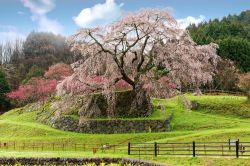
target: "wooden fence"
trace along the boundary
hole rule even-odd
[[[187,156],[225,156],[245,157],[249,157],[250,155],[250,142],[239,142],[239,140],[235,141],[230,141],[230,140],[227,142],[178,142],[156,143],[158,142],[152,143],[128,143],[128,155],[135,155],[139,156],[148,155],[152,155],[156,156],[163,155]]]
[[[34,142],[28,141],[24,142],[20,141],[1,141],[0,144],[0,150],[5,150],[5,151],[9,150],[24,151],[84,151],[91,151],[95,153],[99,151],[103,152],[107,151],[114,152],[122,151],[126,152],[127,148],[126,145],[128,144],[90,144],[65,142],[61,143],[51,142],[37,142],[39,141]]]
[[[136,155],[140,157],[145,155],[158,156],[164,155],[187,156],[225,156],[246,157],[250,157],[250,142],[241,142],[238,140],[230,140],[226,142],[182,142],[150,143],[133,143],[129,142],[127,148],[127,144],[88,144],[80,143],[64,142],[60,143],[52,142],[37,142],[5,141],[0,141],[0,150],[5,151],[11,150],[20,151],[73,151],[90,152],[90,150],[94,154],[98,152],[120,152],[124,153],[128,152],[128,155]]]
[[[201,89],[201,92],[204,94],[217,94],[215,95],[224,94],[228,94],[240,96],[245,96],[246,94],[244,92],[240,91],[232,91],[222,90],[206,89],[208,90],[204,89]],[[186,92],[192,93],[196,91],[193,89],[189,89],[187,90],[183,90],[182,93],[188,93]]]

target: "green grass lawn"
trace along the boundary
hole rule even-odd
[[[166,113],[159,110],[154,113],[151,118],[168,116],[170,112],[173,112],[173,119],[171,123],[172,131],[159,133],[141,133],[119,134],[86,134],[70,132],[58,130],[37,122],[35,118],[38,112],[27,106],[25,108],[15,109],[0,116],[0,131],[1,135],[0,142],[14,141],[18,144],[23,142],[42,143],[50,143],[55,142],[60,144],[64,143],[73,144],[77,143],[88,144],[121,144],[120,149],[116,149],[116,153],[111,150],[104,152],[99,150],[94,156],[99,157],[132,157],[127,155],[126,146],[128,142],[155,142],[178,141],[226,141],[230,138],[238,138],[242,141],[250,141],[250,121],[249,117],[250,111],[250,105],[245,103],[247,97],[229,96],[199,96],[185,95],[191,100],[197,101],[200,105],[198,109],[194,111],[186,110],[181,103],[179,97],[161,101],[166,107]],[[170,165],[250,165],[250,159],[239,159],[222,157],[218,158],[206,157],[202,158],[162,156],[155,158],[148,156],[144,159],[166,163]],[[66,157],[78,157],[93,156],[91,149],[85,151],[69,149],[64,151],[60,150],[54,151],[47,149],[42,150],[38,149],[32,152],[33,149],[23,150],[4,149],[0,148],[1,151],[0,156],[17,156]],[[154,106],[158,103],[157,99],[153,99]]]

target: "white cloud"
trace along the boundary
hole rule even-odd
[[[45,31],[52,32],[56,34],[62,33],[63,31],[63,27],[58,21],[54,20],[48,18],[46,14],[52,10],[55,6],[55,0],[21,0],[21,1],[25,7],[29,8],[32,14],[31,19],[34,21],[38,22],[39,27],[38,28],[39,31]]]
[[[63,28],[61,24],[55,20],[48,19],[46,16],[43,16],[39,18],[39,29],[37,30],[41,31],[45,31],[47,30],[56,34],[61,33],[62,33],[63,29]]]
[[[115,0],[106,0],[106,2],[102,4],[97,4],[90,8],[86,8],[81,11],[76,17],[73,17],[73,19],[78,26],[83,27],[92,27],[105,25],[114,21],[118,19],[121,15],[121,8],[123,5],[123,3],[119,5],[115,3]]]
[[[201,15],[197,18],[190,16],[187,17],[183,19],[177,19],[177,21],[182,29],[184,29],[190,25],[190,24],[194,24],[197,25],[202,22],[205,21],[205,16]]]
[[[0,43],[4,43],[9,41],[11,42],[17,39],[17,38],[19,39],[23,39],[27,36],[26,35],[19,32],[18,31],[14,26],[4,25],[0,25]]]

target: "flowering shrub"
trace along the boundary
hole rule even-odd
[[[70,65],[68,65],[63,63],[60,63],[53,65],[50,67],[49,68],[44,75],[44,77],[48,79],[52,79],[61,80],[68,76],[72,75],[73,74],[73,70]]]
[[[14,100],[20,104],[24,104],[26,103],[33,102],[41,100],[45,100],[46,98],[54,93],[57,84],[57,80],[48,80],[41,78],[33,78],[25,84],[20,86],[19,87],[18,89],[11,92],[6,95],[9,97],[9,98]]]

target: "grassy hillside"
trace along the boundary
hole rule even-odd
[[[200,105],[197,111],[186,110],[181,103],[180,97],[176,97],[168,100],[169,101],[163,100],[161,102],[166,105],[166,112],[173,111],[174,115],[171,125],[172,127],[172,131],[163,133],[142,133],[120,134],[86,134],[69,132],[57,130],[43,124],[37,122],[35,118],[37,115],[38,111],[34,110],[31,105],[27,106],[23,108],[15,109],[0,116],[0,134],[1,132],[0,142],[9,141],[24,142],[22,141],[37,143],[55,142],[60,143],[66,142],[71,143],[100,144],[108,143],[113,144],[124,144],[124,151],[116,152],[110,151],[105,154],[100,151],[95,156],[105,156],[126,157],[126,146],[127,142],[147,142],[186,141],[226,141],[230,138],[238,138],[241,140],[250,141],[250,120],[248,119],[250,111],[250,105],[245,103],[246,99],[245,97],[230,96],[198,96],[187,95],[188,99],[197,101]],[[221,165],[219,164],[227,165],[230,163],[245,165],[250,162],[250,159],[239,159],[239,160],[224,158],[200,158],[194,159],[190,157],[184,157],[182,161],[177,157],[172,158],[172,157],[163,156],[156,159],[147,156],[146,159],[155,160],[175,165]],[[59,151],[43,151],[39,150],[35,153],[27,151],[23,152],[12,150],[1,150],[1,156],[65,156],[73,157],[92,156],[91,149],[87,152],[79,151],[69,151],[65,152]],[[157,116],[162,115],[158,112],[156,112]],[[154,99],[154,104],[157,104],[156,99]]]

